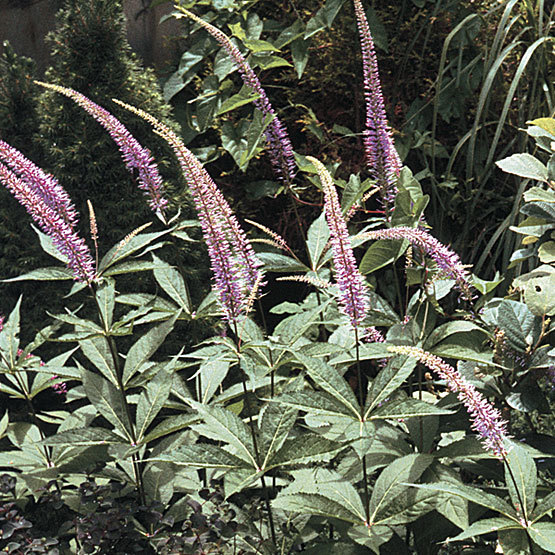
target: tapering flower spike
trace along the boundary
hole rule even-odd
[[[49,236],[57,249],[67,260],[67,266],[73,273],[76,280],[88,284],[96,278],[95,266],[89,250],[83,239],[78,236],[69,222],[65,218],[64,211],[56,211],[43,197],[40,192],[40,187],[19,177],[6,165],[0,162],[0,180],[27,211],[43,232]],[[23,158],[15,155],[10,161],[14,164]],[[31,163],[27,159],[25,163]],[[21,170],[17,165],[16,169]]]
[[[364,233],[364,237],[372,239],[406,239],[427,253],[436,263],[440,271],[446,276],[452,279],[456,280],[458,286],[467,299],[471,299],[472,297],[470,289],[469,274],[458,255],[422,229],[401,226],[392,228],[380,230],[374,230]]]
[[[183,14],[199,24],[222,45],[235,64],[245,84],[259,96],[253,102],[258,109],[266,117],[272,118],[264,133],[269,147],[269,152],[274,170],[278,177],[286,181],[293,180],[295,173],[295,163],[292,146],[286,129],[278,117],[269,100],[267,95],[254,71],[237,47],[233,44],[228,36],[220,30],[184,8],[176,6]]]
[[[503,458],[507,453],[505,442],[507,438],[506,423],[497,409],[493,407],[487,399],[454,368],[440,358],[417,347],[405,346],[389,346],[388,350],[395,353],[409,356],[416,359],[433,371],[442,379],[446,381],[448,388],[453,392],[457,394],[459,399],[465,406],[470,415],[472,422],[471,426],[481,438],[485,447],[498,457]]]
[[[353,0],[355,13],[360,37],[363,62],[364,92],[367,112],[364,140],[368,170],[377,182],[384,207],[388,210],[392,204],[397,191],[396,182],[399,176],[402,164],[393,143],[391,131],[388,125],[379,75],[377,60],[373,40],[362,4],[360,0]]]
[[[348,316],[353,327],[358,328],[366,316],[369,307],[368,288],[363,277],[358,269],[351,244],[346,222],[343,216],[336,189],[331,176],[322,163],[313,157],[307,156],[308,160],[316,167],[324,193],[324,207],[326,219],[330,232],[330,239],[332,247],[336,279],[340,292],[339,304],[342,311]]]
[[[261,286],[263,274],[260,268],[262,264],[258,259],[225,198],[197,158],[185,146],[176,134],[152,116],[144,111],[114,99],[116,103],[141,117],[150,123],[158,134],[170,144],[179,162],[193,197],[207,246],[214,277],[214,287],[218,295],[227,320],[231,322],[236,321],[247,310],[247,300],[252,290]]]
[[[43,202],[61,217],[72,228],[77,222],[77,213],[74,206],[65,190],[59,184],[56,178],[51,175],[46,173],[25,157],[22,153],[5,142],[0,139],[0,160],[38,195],[39,195]]]
[[[105,109],[78,92],[72,89],[51,84],[35,81],[38,84],[68,97],[74,101],[106,129],[118,147],[128,170],[132,173],[137,170],[138,178],[138,185],[149,197],[148,203],[153,211],[162,216],[168,202],[164,197],[162,179],[150,151],[141,145],[118,119]]]

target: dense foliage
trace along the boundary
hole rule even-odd
[[[553,404],[555,356],[551,335],[555,301],[555,118],[540,110],[520,133],[534,149],[499,157],[495,168],[519,182],[509,226],[499,226],[497,239],[513,247],[503,274],[477,275],[458,254],[435,237],[438,205],[422,185],[431,173],[413,174],[397,154],[382,89],[376,47],[384,44],[377,13],[359,1],[329,0],[286,12],[291,21],[260,17],[249,0],[184,1],[174,13],[197,37],[164,90],[182,94],[190,83],[198,96],[186,104],[183,132],[117,90],[98,97],[84,84],[54,80],[36,84],[49,91],[43,100],[58,120],[91,121],[95,134],[78,144],[91,164],[100,163],[89,146],[110,145],[105,177],[135,171],[139,190],[128,191],[145,206],[111,244],[97,226],[104,204],[92,197],[94,207],[81,222],[61,179],[43,173],[23,145],[0,139],[0,181],[35,222],[40,246],[57,264],[29,271],[12,282],[57,283],[69,302],[29,343],[19,339],[28,324],[20,300],[0,318],[0,390],[8,407],[0,418],[0,548],[15,554],[48,553],[395,554],[505,553],[538,555],[554,551],[555,539]],[[265,79],[291,64],[300,78],[306,70],[311,43],[329,32],[337,18],[352,24],[350,35],[362,52],[358,94],[361,171],[343,176],[339,151],[332,151],[290,129]],[[212,290],[202,301],[191,298],[189,273],[181,271],[179,248],[190,243],[191,221],[165,199],[170,192],[145,144],[151,144],[145,128],[171,149],[190,192],[212,273]],[[275,217],[249,220],[249,235],[219,187],[227,180],[209,170],[229,167],[229,159],[210,164],[221,145],[240,169],[256,176],[244,187],[280,207],[289,206],[294,222],[284,239]],[[187,325],[218,322],[214,336],[192,346]],[[44,120],[53,155],[66,137]],[[399,148],[405,160],[419,159],[420,144]],[[302,123],[309,134],[319,137],[316,116]],[[509,19],[516,3],[510,0],[497,9]],[[546,35],[532,44],[552,50],[554,41]],[[429,3],[402,1],[403,9]],[[352,134],[341,125],[338,134]]]

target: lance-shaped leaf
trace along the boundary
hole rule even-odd
[[[73,280],[74,278],[72,271],[66,268],[56,267],[46,267],[37,269],[13,278],[0,280],[3,282],[32,281],[48,281],[69,280]]]
[[[405,525],[409,522],[413,522],[423,515],[430,512],[436,508],[437,504],[437,493],[424,490],[418,490],[413,488],[409,488],[402,491],[393,498],[393,500],[384,505],[374,517],[373,521],[374,525],[386,525],[390,526]]]
[[[197,414],[180,414],[178,415],[168,417],[157,425],[146,435],[144,437],[141,443],[146,445],[150,442],[189,427],[193,424],[199,422],[200,418]]]
[[[325,362],[319,359],[309,357],[298,351],[291,351],[294,357],[306,368],[307,372],[314,382],[347,408],[355,418],[360,419],[359,407],[355,396],[352,390],[346,381],[335,369]]]
[[[82,352],[86,357],[101,373],[105,377],[113,384],[117,385],[118,382],[113,358],[107,338],[102,336],[79,340],[79,346]]]
[[[157,282],[160,286],[168,295],[187,314],[191,314],[191,301],[186,284],[182,276],[175,268],[158,258],[154,254],[152,255],[154,262],[160,267],[154,271],[154,276]]]
[[[133,432],[127,417],[122,393],[117,390],[112,383],[102,377],[92,373],[83,368],[82,375],[83,385],[88,398],[102,416],[108,420],[115,427],[118,432],[123,433],[132,443],[133,439]]]
[[[506,456],[505,473],[505,478],[513,506],[519,510],[527,521],[529,520],[534,506],[537,484],[537,472],[535,462],[528,452],[518,444],[511,442],[511,448]]]
[[[223,449],[214,445],[206,444],[197,444],[193,445],[184,445],[165,453],[156,456],[147,460],[154,461],[170,462],[180,466],[186,466],[198,468],[230,469],[245,468],[246,465],[244,460],[231,454]]]
[[[551,522],[536,522],[527,529],[528,532],[533,541],[548,553],[553,550],[555,543],[555,523]]]
[[[96,299],[100,312],[105,323],[106,329],[109,330],[112,325],[113,312],[115,303],[115,283],[113,279],[104,279],[98,288],[95,293]]]
[[[282,510],[338,518],[345,521],[360,524],[365,523],[364,507],[359,495],[354,486],[337,473],[326,469],[307,470],[298,471],[294,473],[295,478],[294,482],[281,491],[273,502],[274,507]]]
[[[455,495],[479,505],[500,513],[505,516],[518,522],[518,517],[515,513],[514,509],[505,501],[501,498],[483,491],[477,488],[460,484],[458,485],[447,482],[438,482],[431,484],[410,484],[414,487],[442,492],[442,493]]]
[[[16,366],[18,356],[17,352],[19,347],[19,338],[18,338],[20,327],[20,313],[21,297],[20,297],[0,332],[0,350],[2,353],[2,358],[7,359],[7,363],[11,369]]]
[[[73,447],[82,446],[93,446],[109,444],[124,444],[129,445],[129,441],[121,436],[103,428],[88,427],[86,428],[77,428],[61,432],[53,436],[47,438],[40,443],[50,446],[69,446]]]
[[[151,357],[160,346],[168,335],[172,330],[179,314],[175,314],[172,318],[150,330],[138,340],[134,344],[129,350],[123,371],[123,382],[125,385],[136,372],[140,371],[141,366]]]
[[[173,374],[161,368],[151,382],[150,380],[141,393],[137,406],[136,419],[137,441],[140,442],[146,433],[147,429],[167,401],[171,390],[173,379]]]
[[[304,434],[302,436],[286,440],[283,446],[265,467],[268,470],[277,467],[284,467],[326,461],[330,459],[342,450],[348,447],[348,444],[330,440],[316,434]]]
[[[492,518],[489,518],[478,521],[472,524],[465,530],[456,536],[448,539],[451,541],[460,541],[471,538],[476,537],[480,535],[500,531],[498,530],[520,529],[524,528],[519,523],[514,521],[514,520],[501,517],[496,517]]]
[[[536,506],[533,512],[532,517],[533,518],[532,522],[535,522],[544,516],[549,512],[555,510],[555,490],[548,495],[544,498],[539,501]]]
[[[291,429],[296,421],[297,415],[297,411],[288,407],[284,409],[275,404],[269,404],[263,410],[259,419],[259,431],[261,447],[261,468],[264,469],[273,456],[278,452],[286,440]]]
[[[311,225],[307,234],[307,246],[310,257],[312,268],[315,272],[318,268],[322,254],[328,243],[330,236],[330,232],[325,218],[325,214],[323,212]]]
[[[370,522],[373,522],[379,519],[378,514],[386,508],[388,504],[392,502],[397,495],[407,488],[405,482],[413,482],[419,478],[433,460],[433,456],[418,454],[409,454],[393,462],[384,469],[376,481],[370,500],[369,506]]]
[[[372,411],[377,407],[404,383],[416,365],[417,361],[413,358],[406,356],[397,356],[388,361],[387,365],[381,370],[373,381],[368,393],[365,405],[365,419],[367,419]]]
[[[227,409],[221,407],[211,406],[206,406],[192,400],[187,401],[199,414],[203,419],[207,426],[202,429],[203,433],[212,439],[216,439],[228,443],[235,448],[237,452],[237,456],[258,470],[259,466],[257,462],[251,432],[248,427],[239,416]]]
[[[343,416],[353,420],[354,416],[351,411],[343,404],[326,392],[316,391],[309,391],[305,392],[296,392],[283,394],[278,397],[273,398],[272,402],[306,412],[311,415],[326,416]]]
[[[383,404],[367,416],[368,420],[385,419],[401,419],[433,415],[448,414],[454,414],[451,410],[439,408],[427,402],[412,398],[408,398],[387,402]]]

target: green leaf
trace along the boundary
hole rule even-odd
[[[297,74],[298,79],[300,79],[306,67],[308,60],[309,52],[309,48],[311,41],[306,39],[301,36],[292,42],[290,48],[292,57],[293,65]]]
[[[144,272],[145,271],[155,270],[159,267],[155,262],[143,260],[128,260],[118,264],[114,265],[109,268],[102,273],[102,277],[120,275],[128,273]]]
[[[250,103],[259,98],[261,98],[259,94],[253,92],[251,88],[247,86],[243,86],[239,93],[236,94],[225,100],[222,104],[216,115],[220,115],[226,113],[235,109],[239,107]]]
[[[203,429],[203,434],[208,435],[211,439],[215,439],[226,442],[235,448],[239,457],[256,469],[258,468],[251,432],[246,424],[235,414],[229,410],[221,407],[203,405],[194,401],[190,400],[189,403],[196,410],[206,423],[207,427]]]
[[[196,444],[194,445],[184,445],[165,453],[160,454],[148,460],[153,461],[170,462],[179,466],[189,466],[197,468],[233,469],[245,467],[245,461],[214,445],[206,444]]]
[[[313,271],[317,271],[322,254],[329,240],[330,234],[329,228],[326,221],[324,212],[311,224],[311,225],[308,231],[307,238],[307,246],[309,253]]]
[[[256,255],[264,265],[264,269],[269,272],[287,273],[288,272],[305,272],[311,270],[309,268],[294,258],[279,253],[261,252]]]
[[[360,270],[362,274],[369,274],[394,262],[405,252],[409,244],[408,240],[378,240],[371,245],[363,257],[360,264]]]
[[[542,499],[539,500],[533,512],[532,517],[534,522],[538,520],[544,516],[549,512],[555,510],[555,490]]]
[[[396,356],[390,360],[374,379],[367,396],[364,411],[364,416],[367,420],[370,414],[378,405],[392,394],[409,376],[416,365],[416,359],[406,356]]]
[[[465,485],[458,485],[447,482],[437,482],[433,484],[412,484],[413,487],[428,489],[458,496],[471,502],[487,508],[513,519],[518,523],[518,518],[515,514],[511,506],[505,501],[499,497],[481,490],[477,488]]]
[[[371,420],[382,419],[402,419],[444,414],[452,414],[455,412],[446,409],[442,409],[423,401],[417,399],[409,398],[407,399],[397,400],[386,402],[371,413],[368,418]]]
[[[129,441],[133,442],[133,434],[127,416],[122,393],[117,390],[112,383],[97,375],[82,368],[82,379],[85,392],[89,400],[103,417],[107,419],[115,427],[117,431],[122,433],[127,437]]]
[[[463,333],[471,331],[480,331],[487,335],[487,331],[481,328],[476,324],[472,322],[461,320],[448,322],[439,326],[429,335],[424,344],[423,349],[429,351],[431,351],[435,345],[442,341],[446,338],[454,334]]]
[[[125,363],[123,371],[123,381],[124,385],[128,383],[129,379],[133,377],[150,358],[161,345],[167,336],[172,330],[179,314],[177,314],[168,320],[150,330],[136,341],[129,350]]]
[[[156,375],[146,386],[139,396],[136,415],[136,434],[138,442],[142,440],[146,433],[147,429],[153,421],[168,399],[172,387],[173,379],[173,374],[161,368]]]
[[[65,264],[69,263],[68,262],[68,258],[59,251],[54,244],[52,238],[41,231],[33,225],[31,225],[35,233],[38,235],[41,248],[49,255]]]
[[[526,520],[530,519],[535,502],[535,498],[537,485],[537,472],[534,460],[527,451],[515,442],[511,442],[511,447],[505,459],[509,463],[505,467],[505,478],[513,506],[518,508]]]
[[[259,426],[261,462],[261,468],[265,469],[269,462],[280,449],[286,440],[291,429],[295,423],[297,415],[296,409],[286,408],[284,409],[277,404],[271,403],[265,407],[259,419]]]
[[[309,357],[300,352],[292,351],[293,356],[297,359],[297,361],[305,367],[310,377],[323,389],[348,409],[356,419],[360,419],[360,415],[358,403],[352,390],[344,378],[338,374],[335,369],[325,362],[319,359]]]
[[[365,523],[364,507],[356,489],[339,474],[325,469],[298,470],[294,474],[295,478],[294,482],[281,491],[273,502],[273,506],[279,509],[306,514],[306,513],[323,516],[336,518],[357,524]]]
[[[117,386],[118,382],[114,362],[108,341],[106,337],[101,336],[82,340],[79,341],[79,346],[82,352],[93,365],[113,384]]]
[[[478,521],[472,524],[465,530],[456,536],[449,539],[450,542],[455,541],[460,541],[493,532],[501,530],[518,529],[522,530],[522,526],[513,520],[496,516],[495,518],[489,518]]]
[[[310,391],[308,392],[297,392],[281,395],[272,399],[272,402],[290,407],[309,413],[310,415],[329,416],[343,416],[353,418],[352,412],[343,404],[327,393],[316,391]]]
[[[227,375],[229,370],[230,364],[229,360],[220,359],[212,357],[202,363],[199,369],[198,374],[200,382],[201,396],[201,402],[204,404],[208,404]],[[227,353],[221,353],[219,357],[226,357]]]
[[[531,121],[525,122],[529,125],[533,125],[539,127],[543,129],[555,137],[555,119],[553,118],[543,117],[545,118],[538,118]]]
[[[496,162],[496,165],[505,172],[516,175],[521,177],[533,179],[545,182],[548,182],[548,171],[546,166],[533,156],[527,153],[518,153],[502,160]]]
[[[154,255],[152,255],[155,263],[164,267],[154,270],[154,276],[157,282],[160,286],[177,305],[187,314],[191,314],[191,301],[185,281],[179,272],[173,267],[159,259]]]
[[[346,448],[349,445],[335,441],[330,440],[316,434],[306,434],[292,439],[287,439],[281,448],[273,458],[271,458],[265,467],[268,470],[277,467],[283,467],[327,461],[340,451]]]
[[[241,170],[246,170],[250,161],[257,153],[260,149],[259,146],[264,133],[270,123],[271,123],[275,116],[271,114],[264,115],[261,111],[256,110],[252,121],[247,132],[247,140],[246,147],[241,154],[238,165]]]
[[[50,446],[68,446],[72,447],[106,445],[107,444],[129,445],[129,442],[120,436],[104,428],[86,427],[88,428],[76,428],[71,430],[60,432],[43,440],[42,444]]]
[[[536,342],[541,331],[541,323],[540,318],[536,317],[524,303],[505,299],[499,305],[497,309],[498,315],[498,325],[505,333],[508,339],[517,350],[524,351]]]
[[[538,255],[541,262],[545,264],[549,264],[555,262],[555,241],[549,241],[539,246]]]
[[[115,300],[115,282],[111,279],[103,279],[95,294],[99,309],[105,324],[107,330],[111,329]]]
[[[14,368],[16,366],[18,358],[20,324],[20,308],[22,299],[20,296],[17,302],[0,332],[0,351],[3,355],[0,359],[0,364],[5,358],[9,368],[7,370]]]
[[[431,463],[433,459],[432,455],[410,454],[396,460],[385,468],[377,479],[373,489],[369,504],[370,522],[377,520],[380,512],[399,494],[408,487],[403,482],[412,482],[416,481]]]
[[[534,316],[550,316],[555,314],[555,273],[552,273],[547,276],[533,278],[527,281],[524,290],[524,299],[526,304]],[[555,242],[546,243],[551,244],[555,247]]]
[[[46,267],[44,268],[40,268],[13,278],[0,280],[3,282],[32,281],[46,281],[69,280],[73,280],[74,278],[73,274],[69,269],[56,267]]]
[[[180,414],[178,415],[168,417],[154,428],[145,436],[141,442],[143,444],[147,444],[155,440],[189,427],[193,424],[199,422],[200,418],[195,414]]]
[[[502,529],[498,531],[498,541],[504,555],[531,555],[530,550],[529,536],[525,530],[521,529]]]
[[[537,545],[549,552],[553,550],[555,545],[555,523],[551,522],[536,522],[527,529],[530,536]]]

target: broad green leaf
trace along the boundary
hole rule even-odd
[[[361,525],[360,524],[351,527],[348,531],[348,535],[353,541],[362,546],[364,546],[365,551],[362,553],[367,554],[369,549],[376,554],[380,554],[380,547],[391,539],[394,533],[393,529],[388,526],[378,525],[373,526]],[[329,555],[336,555],[332,550]],[[318,550],[316,553],[320,553]]]
[[[518,522],[518,518],[515,514],[514,509],[505,501],[501,498],[471,486],[463,485],[457,485],[447,482],[438,482],[433,484],[411,484],[415,487],[432,490],[459,496],[469,501],[497,512]]]
[[[133,377],[150,358],[161,345],[167,336],[172,330],[179,314],[175,314],[173,317],[150,330],[136,341],[131,347],[128,352],[123,371],[123,381],[124,385],[128,383],[129,379]]]
[[[121,275],[129,273],[143,272],[158,269],[159,265],[154,262],[146,260],[128,260],[119,264],[113,265],[102,273],[102,277]]]
[[[322,302],[318,307],[311,310],[283,319],[275,328],[274,333],[284,345],[292,346],[313,326],[319,323],[321,314],[330,304],[331,300]]]
[[[524,178],[528,178],[545,182],[548,182],[548,172],[546,166],[535,157],[527,153],[518,153],[502,160],[496,162],[496,164],[499,168],[508,173],[517,175]]]
[[[409,244],[407,240],[376,240],[369,248],[363,257],[360,264],[360,270],[362,274],[369,274],[394,262],[405,252]]]
[[[225,360],[221,358],[210,357],[211,358],[203,362],[200,367],[198,373],[198,379],[200,380],[201,402],[205,404],[208,404],[216,392],[227,375],[229,370],[230,364],[229,360]],[[218,356],[223,357],[229,356],[224,353]]]
[[[549,241],[539,246],[538,255],[542,263],[546,264],[550,264],[555,262],[555,241]]]
[[[553,550],[555,545],[555,523],[551,522],[536,522],[527,529],[530,536],[537,545],[549,552]]]
[[[291,272],[305,272],[311,270],[309,268],[294,258],[279,253],[261,252],[256,255],[264,265],[265,271],[282,273]]]
[[[379,513],[399,494],[408,487],[404,482],[415,482],[432,462],[433,457],[429,455],[415,454],[403,456],[389,465],[382,471],[375,484],[372,493],[369,504],[370,522],[374,522],[378,517]]]
[[[43,445],[54,446],[69,446],[73,447],[84,446],[92,446],[108,444],[130,444],[123,437],[103,428],[88,427],[86,428],[77,428],[61,432],[49,437],[42,441]]]
[[[423,347],[424,350],[431,351],[435,345],[442,341],[447,337],[455,334],[473,331],[479,331],[487,335],[487,331],[481,328],[476,324],[472,322],[461,320],[456,321],[448,322],[437,327],[429,336],[426,340]]]
[[[524,299],[526,304],[534,316],[552,316],[555,312],[555,272],[547,276],[533,278],[527,281],[524,290]],[[551,244],[555,247],[555,242],[546,243]]]
[[[174,492],[173,486],[175,479],[173,465],[164,463],[157,464],[149,464],[142,475],[145,492],[148,498],[161,502],[163,504],[169,504],[171,498]]]
[[[290,47],[293,64],[299,80],[303,74],[307,64],[309,55],[309,48],[311,41],[306,39],[301,36],[292,42]]]
[[[407,488],[397,495],[380,510],[374,521],[375,525],[390,525],[388,526],[403,525],[415,521],[423,515],[432,512],[436,507],[437,493],[423,490],[417,490],[413,488]]]
[[[251,159],[257,154],[261,140],[265,131],[274,118],[275,116],[271,114],[264,115],[261,111],[256,110],[252,121],[247,132],[247,142],[246,147],[241,154],[240,160],[238,166],[244,171],[247,167]]]
[[[500,529],[498,532],[498,540],[500,548],[504,555],[531,555],[529,537],[527,533],[524,529]]]
[[[232,469],[245,467],[245,461],[231,454],[219,447],[209,444],[197,444],[193,445],[183,445],[166,453],[160,454],[148,460],[152,461],[169,462],[181,466],[190,466],[198,468]]]
[[[555,119],[553,118],[543,117],[545,118],[539,118],[525,122],[529,125],[533,125],[539,127],[543,129],[555,137]]]
[[[397,400],[386,402],[369,414],[369,420],[383,419],[402,419],[444,414],[453,414],[455,411],[440,408],[421,400],[410,398],[407,399]]]
[[[143,439],[141,443],[143,444],[147,444],[152,441],[184,429],[189,427],[200,420],[199,416],[195,414],[180,414],[173,416],[169,416],[149,432]]]
[[[351,483],[347,482],[342,476],[335,472],[324,469],[299,470],[294,473],[295,478],[294,482],[281,491],[273,502],[274,508],[295,512],[306,513],[336,518],[357,524],[364,523],[365,519],[364,507],[358,493]]]
[[[67,265],[69,259],[59,251],[54,244],[52,238],[41,231],[33,225],[31,225],[34,231],[37,235],[39,239],[40,245],[44,252]]]
[[[43,268],[40,268],[13,278],[0,280],[3,282],[32,281],[48,281],[71,280],[75,279],[72,273],[69,269],[56,267],[47,267]]]
[[[535,202],[533,201],[548,202],[555,203],[555,192],[549,189],[543,189],[542,187],[538,187],[534,186],[527,190],[524,194],[524,200],[527,202]]]
[[[82,368],[82,379],[85,392],[89,400],[103,417],[107,419],[111,424],[115,426],[116,431],[123,433],[132,443],[133,435],[123,399],[123,393],[118,391],[113,384],[102,377],[86,370]]]
[[[508,300],[503,300],[499,305],[497,309],[498,315],[498,325],[505,333],[508,339],[515,348],[521,351],[525,351],[528,347],[532,345],[537,341],[541,328],[541,320],[533,314],[525,304],[516,301]]]
[[[389,360],[385,367],[381,370],[373,381],[367,396],[364,411],[364,418],[368,419],[373,410],[401,386],[411,373],[416,365],[416,359],[406,356],[396,356]]]
[[[222,104],[216,115],[220,115],[226,113],[235,109],[239,107],[250,103],[259,98],[261,98],[259,94],[253,92],[251,88],[247,86],[243,86],[240,92],[226,99]]]
[[[318,269],[321,256],[329,240],[330,234],[329,228],[326,221],[325,215],[323,212],[311,225],[307,234],[307,246],[309,253],[313,270],[316,271]]]
[[[156,375],[146,386],[140,394],[137,406],[136,417],[136,431],[137,441],[140,442],[146,434],[147,429],[153,421],[168,399],[172,387],[173,379],[173,374],[161,368]]]
[[[173,303],[155,295],[143,293],[138,293],[134,294],[128,294],[120,295],[116,298],[116,302],[127,305],[139,307],[144,307],[151,306],[153,310],[160,311],[165,311],[173,313],[177,310],[177,306]]]
[[[267,470],[277,467],[283,467],[327,461],[349,445],[342,443],[333,441],[316,434],[305,434],[293,439],[287,439],[281,448],[266,466]]]
[[[500,517],[489,518],[478,521],[472,524],[465,530],[456,536],[448,539],[451,541],[460,541],[479,536],[485,534],[501,530],[518,529],[522,530],[522,526],[514,520]]]
[[[538,520],[544,516],[549,512],[555,510],[555,490],[542,499],[539,500],[533,512],[532,517],[534,522]]]
[[[152,255],[154,262],[165,267],[154,270],[154,276],[157,282],[160,286],[177,305],[187,314],[191,314],[191,301],[185,281],[179,272],[173,267],[165,263],[154,255]]]
[[[535,462],[529,453],[523,448],[515,442],[511,442],[511,447],[506,457],[507,464],[505,466],[505,478],[513,506],[521,512],[526,520],[530,519],[535,502],[535,498],[537,485],[537,472]]]
[[[107,337],[93,337],[95,338],[80,340],[79,342],[79,346],[82,352],[91,363],[116,387],[118,383],[114,362]]]
[[[225,408],[214,406],[205,406],[190,399],[189,403],[199,414],[207,424],[207,428],[203,428],[203,433],[208,431],[211,439],[215,439],[226,442],[233,446],[237,451],[237,456],[255,468],[259,468],[256,458],[251,432],[248,426],[236,414]]]
[[[283,408],[276,404],[272,403],[265,407],[259,418],[259,428],[261,460],[261,468],[265,469],[269,462],[280,449],[286,440],[291,429],[295,423],[297,416],[297,410],[289,408]]]
[[[325,362],[319,359],[308,357],[302,353],[298,352],[292,351],[293,356],[306,368],[308,374],[315,382],[319,386],[346,407],[356,419],[360,419],[360,415],[358,403],[352,390],[344,378],[338,374],[335,369]]]

